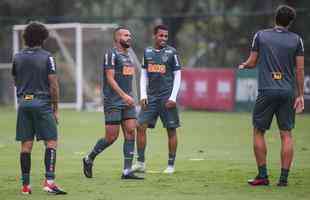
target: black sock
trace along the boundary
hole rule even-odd
[[[95,159],[98,154],[99,154],[105,149],[111,145],[111,143],[107,143],[109,142],[104,138],[100,138],[102,139],[99,139],[91,152],[89,153],[88,158],[89,158],[91,162]]]
[[[174,166],[175,159],[176,155],[175,153],[169,153],[168,165],[170,166]]]
[[[130,170],[132,166],[133,157],[134,153],[135,140],[131,140],[125,139],[124,142],[123,147],[124,163],[124,169],[128,169]]]
[[[289,173],[289,169],[287,169],[281,168],[281,171],[280,180],[278,181],[283,182],[287,182],[288,177]]]
[[[258,176],[261,178],[268,178],[267,169],[266,164],[263,165],[259,166],[258,167]]]
[[[30,183],[30,177],[31,161],[31,153],[23,152],[21,152],[20,155],[20,162],[22,177],[22,184],[25,185],[29,185]]]
[[[140,162],[145,162],[145,147],[141,148],[139,148],[137,147],[138,158],[136,159]]]
[[[45,176],[47,180],[54,180],[55,178],[55,172],[56,156],[56,149],[50,148],[46,148],[45,153]]]

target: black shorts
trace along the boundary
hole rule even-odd
[[[261,90],[258,94],[255,105],[253,113],[253,126],[259,130],[264,131],[269,129],[274,115],[276,116],[278,127],[281,130],[285,131],[285,130],[289,131],[294,128],[295,122],[295,111],[293,107],[295,98],[293,93],[285,90]]]
[[[158,117],[160,117],[164,127],[167,128],[176,128],[180,127],[180,123],[178,111],[177,107],[168,109],[164,106],[167,100],[167,98],[162,98],[148,97],[148,104],[146,110],[141,110],[138,117],[138,123],[141,124],[148,124],[149,129],[150,128],[154,128]]]
[[[136,119],[136,111],[135,107],[121,106],[105,105],[104,108],[105,120],[105,124],[116,125],[121,124],[122,121],[130,119]]]
[[[16,136],[16,141],[32,141],[36,137],[37,140],[57,140],[57,135],[58,137],[56,122],[52,112],[51,106],[48,100],[39,99],[35,98],[30,100],[26,100],[20,97],[19,102],[17,117]]]

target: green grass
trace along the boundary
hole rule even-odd
[[[246,184],[247,179],[256,175],[256,168],[252,150],[251,115],[247,113],[231,113],[187,112],[181,112],[182,126],[179,130],[179,146],[177,155],[176,168],[177,172],[173,175],[166,175],[159,173],[147,173],[143,182],[120,180],[122,164],[122,137],[112,146],[97,158],[94,169],[94,179],[87,179],[83,177],[81,169],[81,157],[87,153],[99,137],[104,135],[103,113],[61,111],[60,128],[60,139],[56,171],[58,184],[67,191],[70,195],[57,197],[49,196],[41,190],[41,185],[44,175],[44,166],[43,161],[44,149],[42,143],[35,143],[32,156],[32,168],[31,177],[33,193],[30,197],[24,197],[20,194],[19,144],[14,141],[16,114],[12,108],[0,108],[0,200],[31,199],[43,200],[47,199],[98,200],[116,200],[120,199],[133,200],[170,200],[175,199],[179,200],[204,199],[216,200],[269,199],[275,200],[280,199],[310,199],[310,149],[309,145],[310,139],[310,115],[303,115],[297,116],[297,123],[294,131],[295,143],[295,157],[289,180],[291,184],[286,188],[279,188],[275,186],[279,173],[279,160],[280,142],[275,123],[267,135],[268,149],[268,167],[272,185],[268,187],[253,188]],[[167,163],[167,137],[165,131],[158,122],[158,127],[148,133],[147,166],[148,170],[159,172],[165,168]],[[192,158],[202,158],[202,161],[191,161]]]

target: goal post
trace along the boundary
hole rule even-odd
[[[74,108],[80,112],[85,107],[86,99],[93,99],[95,95],[93,89],[93,79],[90,74],[87,81],[86,75],[91,70],[90,64],[86,64],[86,61],[95,63],[93,58],[87,58],[92,53],[87,51],[92,50],[93,53],[100,53],[96,57],[100,56],[97,60],[101,61],[104,49],[111,47],[112,38],[111,35],[111,31],[118,25],[114,24],[96,24],[74,23],[62,23],[58,24],[45,24],[50,33],[50,37],[53,41],[51,45],[57,51],[53,50],[59,55],[56,58],[56,63],[62,63],[57,67],[62,69],[62,71],[66,72],[66,75],[61,76],[60,82],[68,82],[68,87],[72,87],[73,84],[75,88],[73,98],[67,98],[65,94],[60,96],[60,107],[65,108]],[[13,54],[15,54],[24,46],[21,39],[22,32],[23,32],[27,25],[14,25],[13,30]],[[85,71],[85,65],[90,68],[89,70]],[[99,68],[101,64],[98,66],[93,66],[94,69]],[[17,105],[16,96],[15,94],[15,105]],[[70,78],[75,79],[70,83]],[[106,38],[102,36],[107,35]]]

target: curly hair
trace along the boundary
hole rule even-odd
[[[41,46],[42,46],[45,40],[49,37],[49,33],[47,29],[42,23],[38,22],[34,21],[36,22],[30,22],[27,26],[24,31],[23,36],[25,43],[28,47]]]
[[[282,5],[277,8],[275,16],[275,20],[276,24],[282,26],[286,27],[290,25],[295,19],[296,15],[296,13],[295,9],[289,6],[285,5]]]

